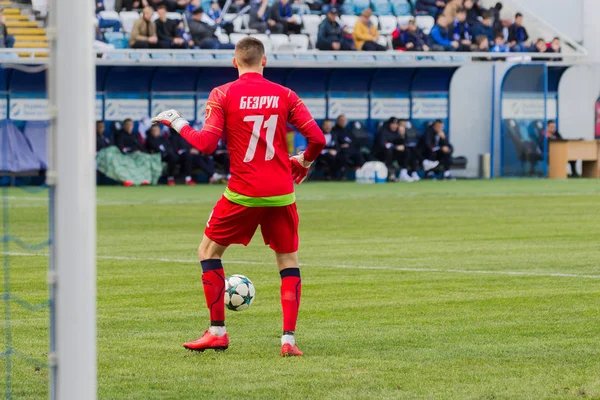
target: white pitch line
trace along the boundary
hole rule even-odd
[[[314,264],[303,264],[299,264],[304,267],[313,267],[343,269],[378,270],[405,272],[416,272],[443,273],[473,275],[489,275],[512,276],[535,277],[550,277],[569,278],[592,279],[600,279],[600,275],[584,275],[565,273],[541,273],[522,271],[503,271],[481,270],[446,269],[430,268],[416,268],[402,267],[382,266],[348,265]],[[97,259],[107,260],[130,261],[159,262],[182,264],[197,264],[198,261],[190,259],[178,259],[164,258],[142,257],[116,256],[106,256],[98,255]],[[229,260],[225,259],[223,263],[228,264],[263,265],[274,265],[276,262],[265,262],[234,260]],[[49,254],[44,254],[12,252],[0,254],[12,256],[39,257],[47,257]]]

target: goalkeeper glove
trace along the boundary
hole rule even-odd
[[[189,122],[183,118],[181,116],[176,110],[171,109],[166,111],[162,112],[152,119],[151,122],[155,124],[160,123],[175,130],[178,134],[184,126],[189,125]]]
[[[296,184],[301,184],[306,178],[308,174],[311,164],[312,166],[312,161],[305,161],[303,153],[299,153],[298,155],[290,157],[291,166],[292,170],[292,177]]]

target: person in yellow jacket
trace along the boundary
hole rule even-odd
[[[354,27],[353,33],[353,37],[356,49],[366,51],[385,51],[386,47],[381,45],[377,42],[379,35],[377,28],[370,20],[372,13],[372,9],[365,9],[360,15]]]

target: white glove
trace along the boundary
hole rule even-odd
[[[160,123],[175,130],[178,134],[184,126],[189,125],[189,122],[183,118],[181,116],[177,111],[172,109],[162,112],[155,117],[151,120],[153,124]]]

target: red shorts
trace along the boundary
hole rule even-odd
[[[287,206],[275,207],[247,207],[232,202],[223,196],[217,203],[210,216],[205,229],[205,235],[219,245],[226,246],[233,244],[242,244],[246,246],[251,240],[258,226],[260,225],[264,243],[270,246],[276,253],[292,253],[297,251],[299,242],[298,229],[299,219],[295,202]]]

